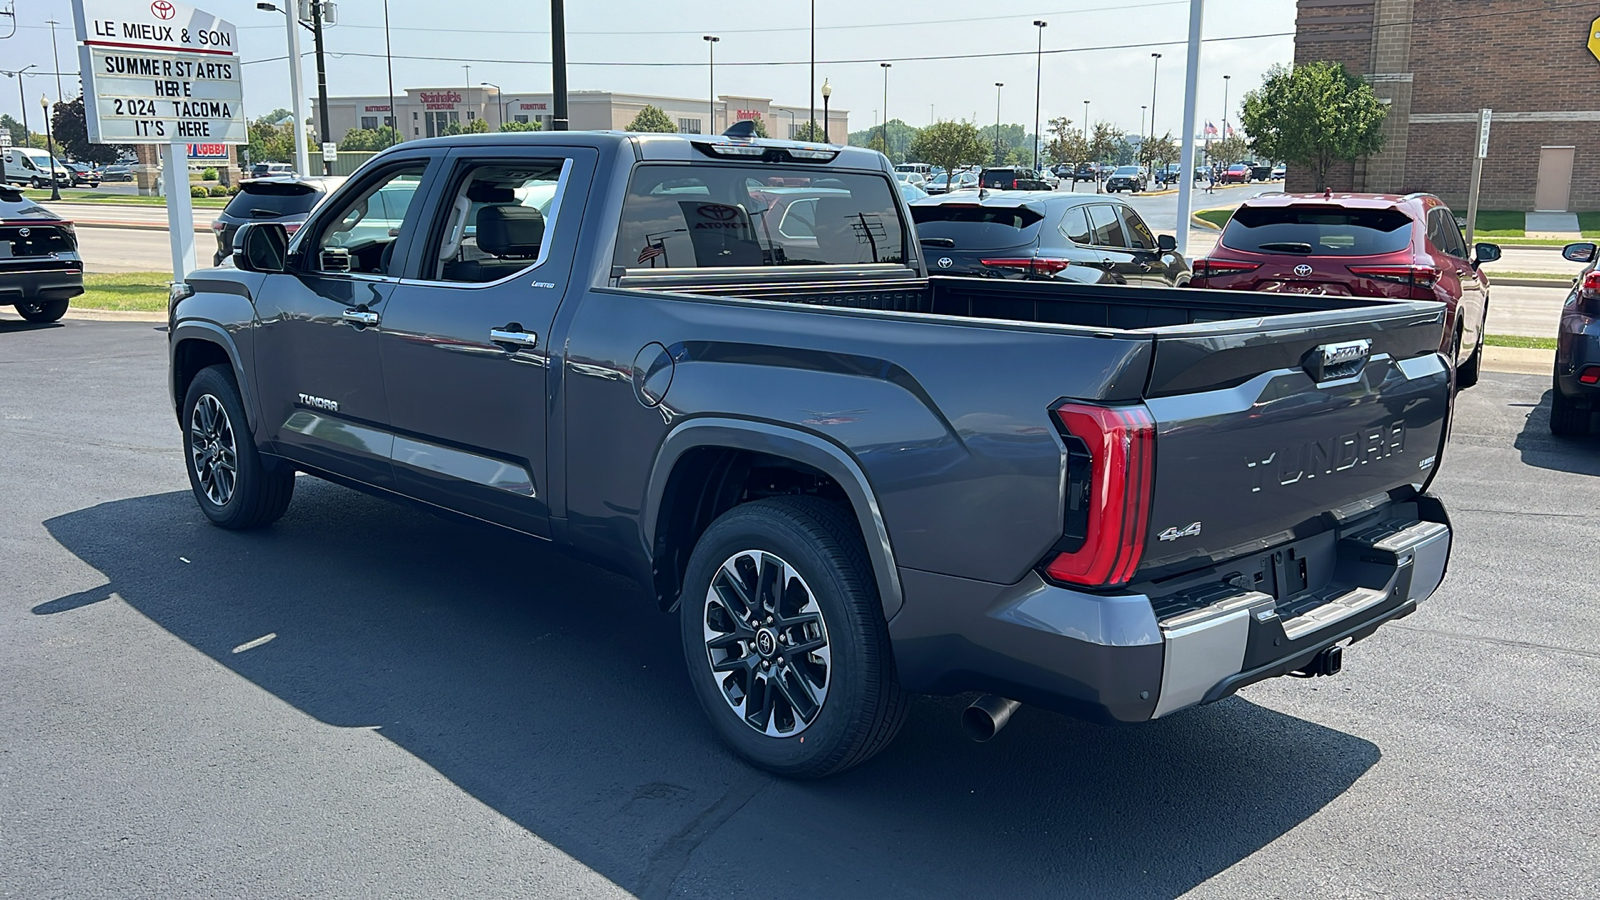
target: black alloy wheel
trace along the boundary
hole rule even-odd
[[[196,375],[186,394],[182,417],[184,452],[192,491],[201,510],[215,526],[242,531],[267,525],[282,516],[292,498],[295,476],[294,470],[281,462],[268,461],[256,448],[233,374],[229,366],[217,365],[206,368]]]

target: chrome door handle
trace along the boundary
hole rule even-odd
[[[525,348],[534,348],[537,344],[537,335],[529,332],[499,329],[491,329],[490,336],[491,341],[498,344],[509,344]]]
[[[341,317],[344,321],[363,326],[378,325],[380,317],[378,313],[366,310],[358,310],[346,309],[341,313]]]

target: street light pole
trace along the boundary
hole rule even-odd
[[[887,90],[889,70],[893,64],[883,61],[880,65],[884,74],[883,100],[882,138],[884,155],[891,158],[890,149],[887,139]]]
[[[1085,99],[1083,102],[1085,107],[1084,124],[1084,139],[1087,146],[1089,138],[1089,114],[1090,100]]]
[[[387,77],[390,135],[390,146],[402,140],[400,129],[401,125],[395,105],[393,85],[392,50],[390,33],[389,0],[383,0],[384,10],[385,53]]]
[[[61,74],[56,36],[56,26],[60,24],[57,20],[51,19],[45,21],[50,26],[52,41],[52,49],[57,87],[57,98],[58,102],[64,102],[64,95],[62,89],[61,78]]]
[[[1000,155],[1001,89],[1005,85],[1001,82],[996,82],[995,87],[997,88],[995,138],[995,148],[994,152],[995,162],[996,166],[1001,162]]]
[[[1150,106],[1150,129],[1149,134],[1151,142],[1153,143],[1156,130],[1155,120],[1156,116],[1157,90],[1159,63],[1162,53],[1156,52],[1151,54],[1154,61],[1153,67],[1152,100]]]
[[[18,70],[4,72],[8,77],[16,77],[19,96],[19,107],[21,112],[24,129],[23,146],[28,146],[31,133],[27,124],[26,111],[27,107],[22,80],[22,76],[29,69],[35,68],[37,64],[30,64]]]
[[[1224,75],[1224,114],[1222,118],[1222,123],[1223,127],[1220,133],[1219,139],[1225,139],[1228,137],[1227,128],[1229,108],[1228,101],[1228,97],[1231,75]]]
[[[791,140],[797,138],[796,117],[792,110],[780,110],[780,112],[787,114],[791,120],[791,132],[789,136]]]
[[[715,44],[720,41],[719,37],[711,35],[704,35],[702,39],[708,43],[709,58],[708,71],[709,94],[708,103],[709,116],[706,134],[716,134],[716,98],[714,84],[714,56]]]
[[[305,97],[302,87],[301,52],[298,17],[292,5],[296,0],[285,0],[282,10],[271,2],[260,2],[256,4],[258,10],[284,13],[286,22],[287,34],[287,48],[289,63],[289,82],[294,120],[292,129],[295,149],[295,171],[302,176],[309,176],[309,148],[305,131],[306,125]]]
[[[57,178],[56,160],[54,155],[52,122],[49,113],[49,102],[47,97],[41,94],[41,105],[44,110],[47,135],[47,151],[50,159],[51,183],[51,201],[60,201],[59,185]]]
[[[816,125],[815,92],[816,88],[815,79],[816,50],[815,43],[816,31],[815,0],[811,0],[810,7],[810,69],[808,81],[808,102],[810,106],[810,139],[815,140]]]
[[[564,17],[564,0],[551,0],[552,60],[552,131],[566,131],[570,128],[568,105],[567,74]]]
[[[1038,30],[1038,42],[1036,52],[1036,94],[1035,125],[1033,145],[1033,169],[1038,170],[1040,118],[1040,108],[1042,88],[1042,33],[1048,23],[1043,20],[1034,20],[1033,24]]]
[[[484,81],[481,85],[495,88],[499,115],[499,126],[502,131],[506,122],[506,110],[504,100],[503,89],[497,84]]]
[[[829,128],[829,102],[832,91],[831,85],[826,78],[820,90],[823,100],[824,115],[823,120],[823,138],[825,143],[831,143],[831,134]]]

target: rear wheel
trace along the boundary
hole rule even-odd
[[[1468,360],[1460,365],[1457,372],[1457,389],[1464,389],[1472,387],[1478,383],[1480,377],[1485,337],[1486,321],[1486,309],[1484,319],[1481,323],[1473,351]]]
[[[69,300],[65,299],[44,301],[31,301],[17,304],[16,308],[19,315],[25,320],[32,323],[52,323],[62,319],[69,306]]]
[[[888,744],[903,724],[907,700],[898,685],[875,580],[854,522],[836,505],[811,497],[782,497],[741,504],[718,518],[702,536],[688,562],[681,604],[681,635],[691,683],[708,717],[723,740],[755,766],[789,777],[816,779],[864,763]]]
[[[1554,385],[1551,397],[1550,430],[1552,434],[1559,436],[1582,436],[1590,433],[1591,412],[1563,394],[1558,385]]]
[[[295,472],[287,466],[271,466],[257,451],[231,370],[222,364],[203,369],[189,386],[183,410],[184,451],[192,491],[200,508],[213,524],[232,530],[248,530],[266,525],[282,517],[293,495]]]

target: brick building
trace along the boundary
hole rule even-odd
[[[1574,4],[1567,0],[1298,0],[1295,64],[1333,59],[1366,78],[1390,107],[1385,126],[1388,140],[1381,154],[1333,169],[1327,186],[1339,190],[1393,192],[1430,191],[1456,206],[1465,207],[1480,108],[1493,109],[1491,137],[1481,183],[1480,206],[1485,209],[1586,211],[1600,209],[1600,63],[1587,48],[1600,5]],[[1289,190],[1308,192],[1325,186],[1309,184],[1309,174],[1290,171]]]

